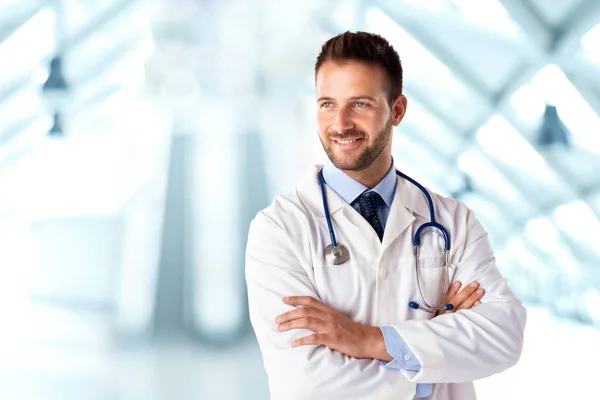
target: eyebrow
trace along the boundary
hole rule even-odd
[[[351,100],[368,100],[373,102],[377,102],[377,100],[373,97],[366,95],[362,95],[358,96],[354,96],[349,98]],[[321,97],[317,99],[318,102],[325,101],[334,101],[334,99],[330,97]]]

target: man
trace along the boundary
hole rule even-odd
[[[455,281],[445,294],[443,243],[433,234],[423,236],[419,258],[420,286],[417,282],[412,241],[417,228],[430,220],[427,200],[418,188],[396,174],[391,151],[393,127],[401,123],[407,108],[407,99],[402,93],[402,68],[397,52],[380,36],[361,32],[346,32],[325,42],[317,59],[315,73],[319,137],[330,162],[312,169],[291,194],[279,196],[251,222],[247,247],[246,268],[250,316],[263,356],[272,399],[385,399],[408,400],[413,398],[475,400],[473,381],[498,373],[516,364],[521,354],[526,312],[498,271],[486,232],[466,205],[431,192],[437,221],[447,228],[451,240],[450,271]],[[337,241],[349,248],[349,261],[339,264],[332,263],[325,248],[333,241],[326,221],[329,213]],[[454,310],[430,312],[424,307],[410,308],[408,302],[421,300],[421,292],[428,304],[453,303]]]

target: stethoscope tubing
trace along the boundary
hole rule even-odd
[[[441,304],[443,297],[449,286],[449,274],[448,274],[450,259],[451,239],[449,234],[445,227],[437,222],[435,218],[435,211],[432,198],[428,191],[418,182],[400,171],[396,170],[396,174],[415,185],[423,193],[426,198],[430,215],[430,222],[425,223],[418,227],[413,238],[414,253],[415,259],[415,270],[419,296],[423,305],[413,301],[409,302],[409,307],[416,309],[422,309],[428,312],[434,312],[440,310],[451,310],[455,307],[451,304],[447,304],[443,306],[432,306],[428,304],[424,298],[421,285],[419,262],[419,252],[421,241],[421,235],[425,229],[430,228],[436,229],[441,232],[444,242],[444,282]],[[325,187],[325,182],[322,169],[318,174],[322,197],[325,216],[331,241],[331,246],[336,249],[338,245],[335,235],[328,206]],[[346,260],[340,260],[341,264]]]

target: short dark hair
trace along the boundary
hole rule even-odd
[[[403,71],[401,62],[398,54],[385,38],[379,35],[371,33],[359,31],[355,33],[347,31],[326,41],[322,46],[315,65],[315,77],[323,63],[330,61],[342,63],[350,61],[357,61],[381,66],[386,73],[388,80],[388,99],[390,103],[400,95],[402,94],[403,84]]]

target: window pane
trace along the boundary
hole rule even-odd
[[[549,218],[541,217],[528,222],[526,226],[526,233],[531,241],[537,245],[541,250],[547,253],[552,253],[557,246],[559,246],[559,235],[555,226]]]
[[[471,148],[466,150],[458,159],[458,165],[461,170],[473,178],[474,182],[478,188],[486,197],[495,199],[497,203],[504,206],[503,212],[510,212],[511,214],[504,217],[513,218],[527,218],[537,212],[534,204],[515,188],[513,184],[492,165],[487,158],[477,151]]]
[[[555,211],[553,216],[555,221],[562,230],[572,237],[596,252],[600,255],[600,237],[597,232],[600,232],[600,223],[593,211],[585,202],[579,200],[558,207]]]
[[[549,65],[536,74],[533,79],[532,83],[536,91],[544,98],[547,103],[552,104],[556,106],[561,119],[572,133],[573,141],[578,145],[596,153],[600,155],[600,136],[596,133],[600,131],[600,118],[583,98],[577,90],[568,79],[560,68],[554,65]]]
[[[451,0],[457,6],[466,18],[475,23],[504,34],[515,37],[519,34],[519,30],[515,23],[513,22],[505,8],[496,0]]]
[[[518,131],[504,118],[498,115],[494,115],[487,123],[478,130],[477,135],[477,139],[484,149],[487,155],[499,159],[507,166],[516,171],[519,176],[526,174],[535,179],[551,187],[556,187],[559,183],[558,179],[549,169],[548,165],[540,155]]]
[[[0,104],[0,119],[2,126],[0,129],[0,143],[4,144],[2,136],[7,133],[4,129],[9,128],[16,123],[22,122],[28,118],[32,120],[38,113],[42,111],[42,107],[41,98],[39,94],[39,89],[34,85],[28,85],[14,95],[8,98],[4,104]]]
[[[581,40],[581,44],[585,52],[586,57],[592,61],[596,63],[600,64],[600,45],[599,47],[600,39],[600,23],[593,28],[584,35]]]
[[[395,164],[400,170],[429,188],[441,194],[447,194],[451,189],[447,187],[448,178],[453,173],[453,169],[449,168],[437,159],[430,149],[405,134],[395,138],[393,151]]]
[[[454,75],[452,71],[409,34],[393,20],[379,9],[371,8],[366,15],[366,25],[368,30],[381,35],[388,39],[400,55],[403,64],[406,89],[412,91],[417,88],[419,93],[432,94],[428,96],[428,102],[439,111],[456,121],[460,126],[465,128],[470,127],[479,115],[481,106],[475,106],[483,103],[483,99]],[[461,113],[455,113],[457,109],[461,109]]]
[[[55,50],[54,35],[54,14],[50,9],[46,8],[39,12],[24,24],[11,36],[0,44],[0,75],[2,78],[2,82],[8,82],[16,77],[20,76],[25,71],[30,71],[35,67],[40,64],[41,60],[49,56]]]
[[[528,239],[547,255],[555,259],[557,266],[562,269],[564,276],[571,280],[576,281],[581,278],[581,271],[578,261],[573,257],[571,253],[561,241],[559,236],[559,232],[553,222],[548,217],[540,217],[528,222],[525,229]]]
[[[405,130],[408,130],[416,133],[434,147],[436,154],[441,158],[449,158],[457,153],[462,145],[462,139],[457,137],[456,133],[437,119],[419,102],[412,99],[409,92],[407,95],[408,99],[408,105],[406,114],[403,120],[399,126],[397,135],[403,135]]]

